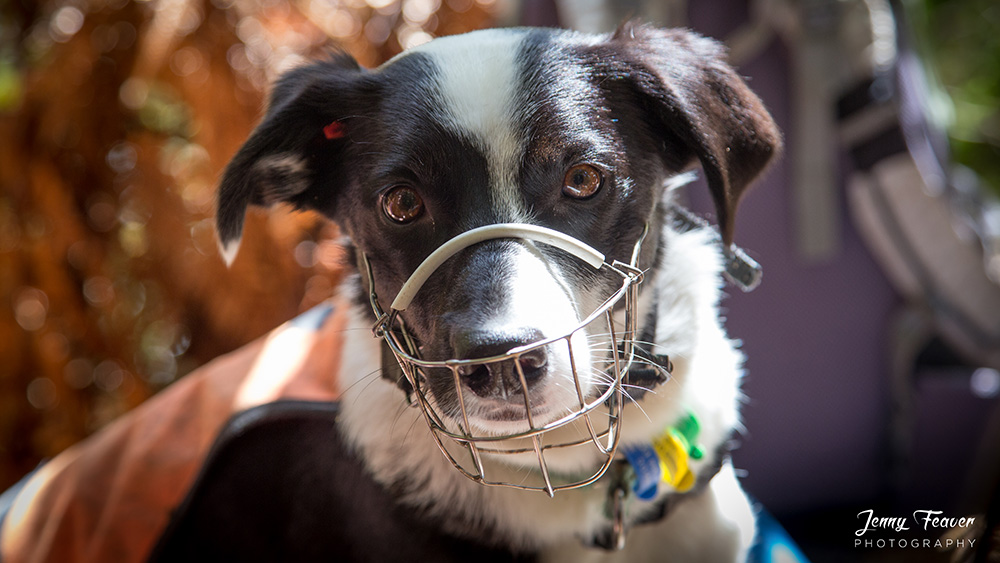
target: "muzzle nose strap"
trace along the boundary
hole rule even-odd
[[[391,310],[404,311],[409,305],[416,294],[433,272],[452,256],[463,249],[483,241],[501,238],[512,238],[525,239],[549,244],[570,253],[586,262],[596,269],[600,268],[604,262],[604,255],[592,247],[570,236],[555,230],[535,225],[512,223],[502,223],[477,228],[461,233],[440,246],[423,261],[403,285],[391,305]]]

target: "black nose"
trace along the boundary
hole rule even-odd
[[[547,355],[544,347],[539,347],[520,354],[513,358],[478,364],[467,365],[459,367],[459,373],[466,386],[481,397],[502,399],[519,398],[522,390],[521,375],[529,388],[542,379],[546,371]],[[470,331],[457,334],[453,340],[454,349],[459,359],[483,359],[503,355],[516,348],[532,344],[543,339],[543,335],[537,330],[528,328],[496,331]]]

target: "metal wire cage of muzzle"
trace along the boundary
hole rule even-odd
[[[472,480],[485,485],[544,491],[551,497],[557,491],[583,487],[597,481],[612,464],[618,447],[624,403],[623,383],[635,357],[638,288],[643,276],[637,265],[644,232],[635,245],[629,264],[614,260],[607,262],[604,255],[582,242],[558,231],[534,225],[500,224],[469,230],[453,238],[431,253],[404,284],[388,311],[382,309],[375,291],[374,276],[368,256],[362,255],[369,282],[371,306],[377,318],[373,331],[374,336],[384,340],[400,367],[412,390],[411,400],[419,407],[440,450],[456,469]],[[511,349],[500,355],[471,359],[425,360],[420,357],[419,346],[407,330],[399,313],[405,310],[427,278],[445,261],[459,251],[480,242],[499,238],[531,240],[555,246],[587,262],[592,268],[622,280],[615,291],[573,328],[565,333]],[[476,433],[471,423],[461,375],[462,370],[510,361],[519,379],[528,429],[509,433]],[[567,352],[577,402],[564,417],[543,423],[534,421],[528,383],[520,359],[535,350],[563,344]],[[608,356],[600,360],[607,364],[608,384],[593,391],[584,388],[574,353],[573,337],[603,319],[612,344]],[[504,456],[534,456],[541,479],[532,484],[494,479],[493,474],[505,472],[505,463],[494,467],[489,461]],[[597,463],[588,470],[556,473],[550,470],[546,457],[559,449],[593,447]],[[451,417],[442,412],[428,385],[428,373],[451,373],[459,407]],[[453,449],[466,452],[470,458],[465,463],[459,462]],[[623,329],[616,329],[616,315],[622,317]],[[607,424],[595,424],[594,417]]]

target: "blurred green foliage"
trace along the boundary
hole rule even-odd
[[[17,107],[20,102],[22,91],[21,77],[12,61],[0,57],[0,112],[9,110]]]
[[[1000,195],[1000,3],[996,0],[910,0],[906,6],[917,36],[918,49],[931,70],[945,90],[953,105],[953,116],[948,130],[955,159],[978,173],[989,188]]]

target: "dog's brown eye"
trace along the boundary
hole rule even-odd
[[[570,197],[581,199],[587,198],[595,194],[600,188],[603,182],[603,177],[600,171],[592,165],[586,164],[579,164],[570,168],[565,175],[562,193]]]
[[[391,188],[382,195],[382,208],[384,213],[393,220],[399,223],[407,223],[414,220],[420,216],[423,210],[423,202],[416,190],[411,187],[404,185],[400,185]]]

